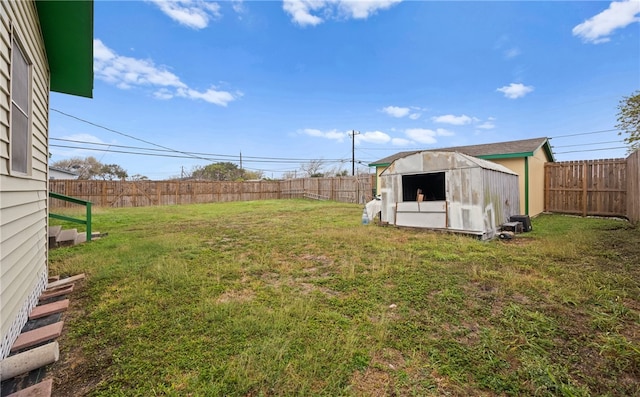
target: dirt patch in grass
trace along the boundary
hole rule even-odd
[[[216,303],[242,302],[248,302],[254,299],[255,293],[251,290],[247,289],[239,290],[234,290],[228,291],[222,294],[216,299]]]
[[[71,349],[65,350],[61,353],[61,360],[52,366],[51,371],[51,375],[54,380],[53,395],[59,397],[73,397],[89,395],[99,384],[109,378],[108,374],[89,360],[84,353],[82,346],[73,346]],[[105,359],[104,365],[108,367],[108,353],[102,354]]]
[[[405,367],[405,361],[401,352],[394,349],[385,349],[375,354],[365,371],[355,371],[351,380],[352,389],[357,396],[397,396],[395,381],[394,376],[394,372],[401,370]]]
[[[97,351],[86,354],[84,346],[74,343],[70,333],[71,329],[69,325],[86,316],[86,307],[88,300],[84,286],[85,282],[76,282],[73,293],[69,296],[70,304],[64,315],[65,326],[61,335],[58,339],[60,346],[60,360],[48,368],[48,375],[54,378],[53,395],[60,397],[73,397],[89,395],[99,384],[109,378],[109,372],[104,370],[111,364],[111,355],[112,347],[105,347]]]
[[[363,372],[357,371],[352,378],[351,383],[353,386],[352,391],[359,396],[394,396],[393,389],[393,381],[391,376],[387,372],[377,368],[369,367]]]

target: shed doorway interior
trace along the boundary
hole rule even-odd
[[[407,175],[402,175],[402,181],[403,201],[446,201],[445,172],[434,172],[436,173],[431,173]],[[418,200],[418,196],[419,192],[423,195],[422,200]]]

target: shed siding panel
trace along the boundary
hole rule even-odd
[[[525,173],[524,158],[510,158],[508,159],[500,159],[490,160],[496,163],[500,164],[506,167],[514,172],[518,174],[518,183],[520,195],[519,196],[519,207],[522,212],[525,208]],[[541,189],[543,189],[544,185],[545,184],[541,185]],[[543,175],[544,178],[544,172]]]
[[[2,239],[0,246],[0,286],[1,296],[0,317],[1,321],[0,332],[0,359],[5,357],[27,318],[29,312],[36,303],[39,295],[46,285],[47,269],[47,186],[48,136],[49,70],[34,2],[4,2],[0,3],[0,211],[0,235]],[[9,168],[10,138],[9,124],[10,100],[10,83],[9,79],[11,46],[11,26],[32,66],[31,81],[31,166],[27,176],[12,175]]]
[[[480,168],[465,168],[452,170],[447,173],[447,187],[448,185],[447,199],[449,203],[449,228],[453,230],[473,232],[482,234],[483,230],[482,213],[481,208],[482,180],[480,172]]]
[[[483,205],[484,209],[485,230],[496,230],[504,223],[508,222],[511,215],[518,215],[520,210],[519,204],[520,200],[519,193],[518,184],[513,175],[484,171],[482,171],[484,184],[483,195],[484,201]]]

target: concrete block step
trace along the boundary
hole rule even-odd
[[[11,348],[11,352],[18,351],[38,344],[46,341],[55,339],[61,335],[64,322],[60,321],[55,323],[35,329],[34,330],[21,333],[16,340]]]
[[[86,232],[80,232],[76,238],[75,243],[78,244],[86,242]],[[92,232],[91,237],[92,235],[92,241],[100,238],[104,235],[100,232]]]
[[[57,238],[61,231],[62,227],[58,225],[54,226],[50,226],[48,230],[48,243],[50,248],[54,248],[57,247]]]
[[[75,244],[75,241],[78,235],[77,229],[65,229],[60,232],[56,240],[58,246],[71,246]]]
[[[52,388],[53,382],[51,378],[44,380],[37,384],[24,389],[18,391],[7,396],[8,397],[50,397],[52,392]]]

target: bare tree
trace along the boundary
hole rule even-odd
[[[78,175],[78,179],[92,179],[101,174],[103,164],[98,161],[94,156],[90,156],[85,158],[79,157],[74,157],[64,160],[57,161],[51,164],[52,166],[72,172]]]
[[[287,171],[282,174],[282,179],[295,179],[297,176],[297,172],[295,171]]]
[[[324,165],[324,161],[319,159],[316,160],[311,160],[306,163],[301,164],[300,169],[309,177],[321,177],[325,175],[321,171]]]

